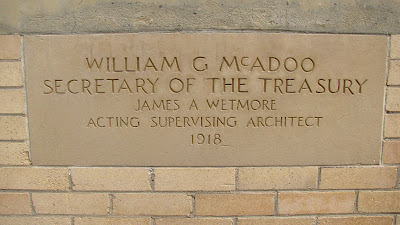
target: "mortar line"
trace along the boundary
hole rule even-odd
[[[195,199],[196,194],[189,195],[191,196],[192,203],[191,201],[191,208],[192,206],[191,211],[190,217],[193,217],[193,219],[196,215],[196,206],[195,208],[196,202],[196,197]]]
[[[0,89],[3,90],[11,90],[18,89],[22,89],[25,87],[23,86],[0,86]]]
[[[151,192],[155,192],[155,177],[154,168],[152,168],[148,169],[148,170],[150,174],[149,180],[151,189]]]
[[[22,35],[20,36],[21,46],[21,62],[23,77],[24,94],[25,102],[24,101],[25,110],[26,118],[25,116],[26,130],[27,134],[26,134],[28,150],[29,154],[28,158],[30,162],[31,165],[32,163],[32,156],[31,151],[30,138],[28,118],[28,108],[27,104],[28,98],[27,94],[26,81],[26,75],[25,60],[24,41],[24,36]]]
[[[385,76],[385,82],[386,86],[384,88],[384,95],[383,104],[384,102],[383,111],[384,109],[383,115],[381,129],[382,129],[381,134],[381,148],[379,160],[379,164],[382,165],[383,165],[383,153],[384,149],[385,129],[386,120],[387,104],[387,100],[388,86],[387,88],[389,71],[390,59],[390,54],[391,42],[391,38],[390,34],[388,38],[387,51],[386,67]]]
[[[154,217],[150,217],[151,223],[151,225],[156,225],[156,222]]]
[[[68,168],[68,174],[69,188],[70,191],[73,191],[73,185],[74,187],[72,180],[72,173],[70,168]]]
[[[1,213],[0,218],[20,217],[30,218],[35,217],[62,217],[66,218],[75,217],[87,217],[106,218],[148,218],[151,216],[145,215],[141,215],[143,216],[137,215],[117,215],[109,216],[105,214],[99,215],[78,214],[39,214],[33,216],[29,214],[2,214]],[[166,215],[165,217],[174,218],[186,218],[188,217],[180,216],[182,217],[174,216],[170,216]]]
[[[156,219],[167,218],[180,218],[184,219],[189,217],[185,216],[170,215],[156,216],[151,216],[145,215],[147,216],[127,215],[114,215],[110,216],[106,215],[99,215],[77,214],[39,214],[41,213],[35,215],[25,214],[0,215],[0,218],[25,217],[23,218],[42,217],[62,217],[66,218],[73,217],[84,217],[107,218],[147,218],[152,217]],[[389,213],[343,213],[345,214],[339,213],[334,213],[318,214],[319,217],[346,217],[351,216],[349,217],[360,216],[394,216],[393,212]],[[282,214],[277,216],[273,215],[262,215],[264,216],[256,215],[252,215],[240,216],[240,218],[298,218],[314,218],[317,216],[314,214],[300,214],[292,215],[286,214]],[[232,216],[196,216],[196,218],[227,218],[232,219]]]
[[[319,216],[315,216],[317,217],[314,217],[314,225],[318,225],[319,223]]]
[[[239,178],[239,168],[237,167],[235,167],[235,186],[234,190],[237,191],[238,190]]]
[[[276,189],[256,190],[249,190],[245,191],[243,190],[235,192],[229,191],[202,191],[201,194],[274,194],[275,192],[284,193],[329,193],[333,192],[338,193],[348,192],[363,191],[397,191],[392,188],[380,188],[350,189],[319,189],[321,190],[313,189],[284,189],[277,191]],[[88,194],[92,193],[105,194],[110,193],[110,191],[114,194],[133,194],[148,193],[171,194],[185,194],[190,196],[199,193],[196,191],[157,191],[153,192],[149,191],[124,191],[101,190],[74,190],[73,193],[76,194]],[[55,194],[59,193],[62,194],[71,193],[70,189],[62,190],[48,190],[26,189],[0,189],[0,193],[8,193],[6,192],[15,193],[24,193],[28,192],[37,193],[42,193]]]
[[[393,215],[393,225],[396,225],[397,221],[397,216],[395,215]]]
[[[397,168],[397,177],[395,187],[397,190],[399,188],[400,176],[400,166],[398,167]]]
[[[386,111],[386,114],[400,114],[400,111]]]
[[[75,225],[75,221],[73,215],[70,219],[71,221],[71,225]]]
[[[301,30],[277,29],[266,29],[258,28],[249,30],[240,28],[236,29],[218,29],[206,28],[208,29],[186,30],[174,29],[159,31],[160,30],[138,31],[130,31],[127,33],[124,31],[104,31],[72,33],[68,32],[41,33],[37,32],[28,32],[22,33],[19,35],[30,36],[36,35],[47,36],[65,36],[94,35],[104,35],[115,34],[119,35],[134,34],[143,34],[141,33],[150,34],[168,34],[172,33],[187,34],[192,34],[217,33],[254,33],[258,33],[273,34],[277,33],[290,34],[315,34],[350,35],[376,36],[389,36],[390,34],[386,33],[372,32],[368,33],[356,32],[335,32],[323,31]]]
[[[20,59],[0,59],[0,62],[19,62],[22,60]]]
[[[279,194],[277,190],[274,195],[274,214],[276,217],[279,213],[278,208],[278,196]]]
[[[113,204],[114,195],[115,194],[111,193],[109,195],[109,205],[110,203],[109,209],[108,216],[114,215]]]
[[[382,165],[376,164],[350,164],[334,165],[328,164],[330,165],[311,165],[307,166],[297,165],[288,165],[284,166],[278,165],[253,166],[250,168],[274,168],[278,167],[291,168],[302,168],[313,167],[334,168],[341,167],[345,168],[352,167],[378,167]],[[66,168],[66,167],[73,168],[131,168],[148,169],[148,166],[130,166],[122,165],[124,166],[118,165],[78,165],[80,166],[74,165],[36,165],[36,167],[43,167],[41,168],[49,167],[53,167],[53,168],[57,167]],[[170,167],[162,166],[152,166],[153,169],[162,168],[231,168],[234,166],[214,166],[216,167],[210,166],[168,166]],[[21,140],[0,140],[0,142],[23,142],[28,141],[25,139]],[[387,138],[384,140],[400,140],[400,136],[399,138]],[[236,166],[239,168],[248,168],[248,166]],[[22,165],[9,165],[17,167]],[[397,166],[399,164],[392,164]]]
[[[148,169],[148,167],[136,166],[120,166],[116,165],[104,166],[80,166],[60,165],[36,165],[31,167],[42,168],[74,168],[133,168],[144,169]],[[372,164],[374,165],[326,165],[306,166],[309,167],[315,167],[334,168],[349,168],[356,167],[378,167],[381,165],[377,164]],[[296,167],[300,167],[298,166],[257,166],[253,168],[269,168],[286,167],[291,168]],[[0,140],[0,142],[15,142],[22,143],[26,141],[27,140]],[[211,168],[208,166],[206,167],[167,167],[170,168]],[[23,165],[10,165],[8,166],[15,167],[23,167]],[[230,167],[213,167],[216,168],[232,168]],[[399,164],[384,164],[387,165],[392,165],[396,166]],[[4,165],[0,165],[0,168],[6,166]],[[246,167],[239,167],[242,168],[248,168]],[[164,168],[166,167],[161,167]]]
[[[0,140],[0,142],[4,142],[17,143],[23,143],[27,140]],[[20,165],[13,165],[16,166],[22,166]]]
[[[318,173],[317,177],[318,175],[317,180],[317,189],[320,189],[321,179],[321,177],[322,167],[318,167]]]
[[[5,116],[19,116],[26,117],[26,114],[22,113],[0,113],[0,117]]]
[[[358,208],[358,204],[359,192],[358,189],[355,193],[355,198],[354,209],[354,213],[359,213]]]
[[[237,225],[238,223],[238,217],[234,217],[233,219],[232,217],[232,225]]]
[[[31,212],[32,216],[35,216],[36,215],[36,211],[33,203],[32,193],[29,193],[30,202],[31,208]]]
[[[389,141],[400,141],[400,137],[388,137],[384,138],[384,140]]]

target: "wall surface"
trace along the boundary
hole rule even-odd
[[[76,0],[72,1],[50,0],[13,1],[13,0],[0,1],[0,33],[6,35],[0,35],[0,224],[147,224],[156,225],[179,224],[226,224],[237,225],[260,224],[333,225],[337,224],[382,225],[400,225],[400,35],[394,35],[400,33],[400,1],[395,0],[385,1],[372,0],[362,1],[305,1],[295,0],[281,1],[277,0],[269,1],[254,0],[248,1],[177,1]],[[205,30],[218,32],[233,31],[265,32],[284,31],[341,33],[367,33],[382,34],[389,38],[385,115],[380,165],[368,166],[355,165],[341,166],[227,167],[70,167],[32,166],[29,155],[24,68],[24,36],[32,34],[111,33],[171,31],[201,31]]]
[[[27,129],[24,75],[24,37],[16,35],[2,35],[0,39],[0,145],[0,224],[176,224],[361,224],[399,225],[400,219],[396,217],[400,210],[399,172],[400,157],[400,36],[389,36],[391,42],[387,84],[386,111],[382,157],[379,165],[373,166],[350,165],[346,166],[226,167],[93,167],[44,167],[32,166],[29,157],[29,141]]]
[[[80,33],[113,33],[165,31],[237,30],[318,32],[331,33],[365,33],[396,34],[400,33],[400,0],[336,0],[332,1],[326,0],[315,1],[311,0],[267,0],[251,0],[247,1],[239,0],[174,0],[170,1],[156,0],[69,0],[1,0],[0,5],[0,34],[57,34]]]

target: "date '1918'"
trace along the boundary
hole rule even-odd
[[[194,144],[201,145],[218,145],[222,143],[221,135],[219,134],[204,134],[198,133],[200,134],[192,134],[191,137],[191,144],[194,145]]]

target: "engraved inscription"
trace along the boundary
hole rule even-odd
[[[385,78],[386,38],[381,36],[275,34],[127,34],[123,35],[80,35],[68,37],[46,36],[28,36],[26,40],[27,52],[26,61],[28,112],[33,164],[38,165],[123,165],[146,166],[246,166],[283,165],[330,165],[356,163],[363,164],[377,164],[379,157],[384,82]]]

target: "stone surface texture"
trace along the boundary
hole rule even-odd
[[[188,31],[211,30],[251,30],[262,31],[266,30],[279,31],[321,32],[344,33],[368,33],[393,34],[400,33],[400,22],[398,18],[400,11],[400,3],[395,0],[381,1],[377,0],[363,1],[339,0],[331,1],[314,1],[290,0],[286,1],[272,0],[266,2],[261,0],[253,0],[244,2],[239,0],[230,1],[182,0],[173,1],[153,0],[149,1],[145,0],[132,1],[128,0],[60,0],[56,1],[50,0],[31,1],[17,0],[2,0],[0,7],[0,33],[7,34],[21,33],[26,34],[36,33],[59,34],[82,33],[116,33],[162,31]]]
[[[388,37],[381,35],[330,35],[246,33],[138,33],[132,34],[71,35],[35,35],[24,37],[27,102],[31,153],[33,165],[116,166],[273,166],[378,164],[380,159],[384,90],[387,66],[387,47]],[[299,182],[306,172],[281,171],[283,175]],[[191,83],[183,92],[176,90],[180,85],[178,78]],[[305,189],[312,187],[309,180],[302,184],[291,183]],[[278,189],[286,184],[281,184],[271,185],[270,189]],[[224,189],[231,188],[224,179]],[[201,70],[199,66],[206,64],[208,69]],[[160,187],[156,173],[156,189]]]

